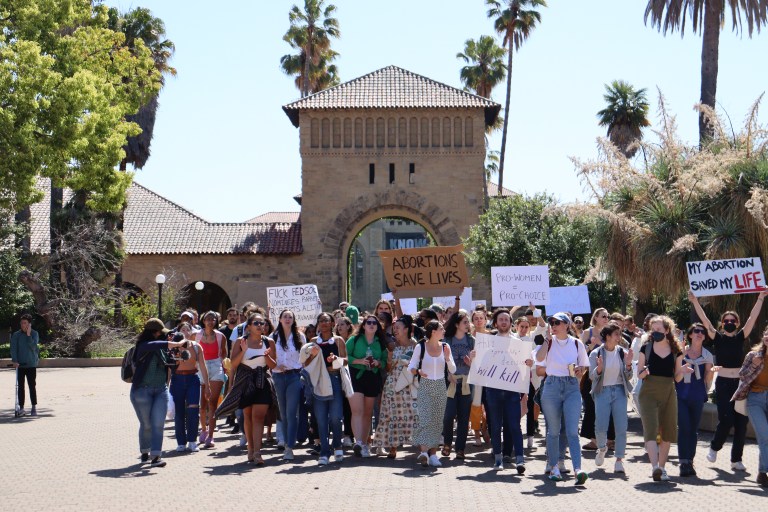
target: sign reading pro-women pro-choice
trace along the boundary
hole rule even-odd
[[[470,384],[522,393],[529,393],[530,369],[524,362],[532,358],[533,343],[514,338],[478,333],[475,340],[475,346],[476,356],[471,365],[468,380]]]
[[[501,306],[524,306],[532,303],[536,305],[549,305],[550,301],[548,266],[508,266],[504,267],[491,267],[492,305],[496,307]]]

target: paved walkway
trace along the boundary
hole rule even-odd
[[[321,468],[299,447],[296,463],[280,462],[278,453],[270,448],[265,450],[266,467],[256,468],[245,464],[245,452],[237,447],[238,436],[220,435],[215,449],[177,456],[169,451],[166,469],[146,469],[138,463],[137,429],[138,424],[128,398],[129,386],[119,380],[119,368],[40,369],[38,373],[39,417],[13,419],[13,370],[0,370],[0,437],[4,442],[1,463],[0,510],[128,510],[231,510],[241,502],[249,502],[251,507],[272,510],[471,510],[487,512],[513,507],[524,511],[579,509],[594,511],[673,509],[698,510],[764,510],[768,503],[768,490],[756,487],[757,446],[749,440],[745,455],[746,475],[730,472],[727,446],[714,466],[705,461],[707,435],[703,436],[696,459],[699,479],[680,479],[675,459],[668,466],[672,482],[653,483],[643,452],[638,419],[631,420],[626,478],[594,467],[594,452],[585,455],[584,469],[591,473],[585,488],[575,487],[571,478],[558,485],[544,479],[543,439],[537,439],[538,449],[531,453],[526,474],[521,477],[513,471],[493,472],[489,452],[470,447],[465,464],[447,460],[440,469],[423,469],[415,464],[415,456],[399,454],[394,462],[383,457],[368,459],[346,458],[343,463]],[[165,450],[175,449],[172,423],[167,422]],[[603,467],[612,470],[614,460],[609,457]]]

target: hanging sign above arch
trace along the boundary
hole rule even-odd
[[[388,286],[392,290],[396,290],[399,298],[426,297],[424,296],[460,295],[465,286],[469,286],[469,279],[463,252],[463,245],[445,246],[378,251]]]

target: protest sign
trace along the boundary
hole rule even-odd
[[[522,393],[529,393],[530,369],[525,363],[526,360],[532,359],[533,343],[514,338],[477,333],[475,343],[476,356],[470,368],[468,380],[470,384]]]
[[[507,267],[491,267],[492,301],[493,306],[524,306],[530,303],[537,305],[550,305],[548,266],[509,266]]]
[[[399,298],[429,297],[452,294],[457,295],[469,284],[469,280],[464,257],[462,253],[463,245],[456,246],[426,247],[413,249],[405,249],[378,251],[389,288],[397,291]]]
[[[472,307],[471,311],[474,311],[477,306],[480,305],[485,307],[486,305],[486,301],[484,300],[473,300],[472,303]]]
[[[569,312],[575,314],[587,314],[591,313],[590,303],[587,286],[584,285],[580,286],[558,287],[550,287],[550,301],[546,311],[550,315],[559,312]]]
[[[404,299],[400,299],[400,306],[403,314],[409,315],[418,313],[417,298],[406,298]],[[385,293],[381,295],[381,299],[389,301],[394,300],[392,293]]]
[[[460,308],[462,309],[469,310],[472,306],[472,287],[465,287],[460,296]],[[455,307],[455,296],[445,296],[443,297],[433,297],[432,302],[434,304],[439,304],[446,309]]]
[[[320,302],[319,295],[316,285],[312,284],[305,285],[270,287],[266,287],[269,313],[271,322],[277,327],[278,324],[280,312],[286,309],[290,309],[294,313],[296,320],[298,326],[303,327],[315,323],[317,315],[322,311],[322,306]]]
[[[696,297],[750,293],[758,293],[766,289],[766,283],[760,258],[756,257],[746,258],[686,262],[686,266],[691,290]]]

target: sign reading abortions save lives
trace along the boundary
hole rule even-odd
[[[699,297],[748,293],[757,293],[767,289],[760,257],[747,258],[699,261],[695,262],[687,262],[686,266],[691,290],[695,296]]]
[[[515,338],[476,333],[475,348],[476,356],[472,363],[469,373],[468,382],[475,385],[524,393],[529,392],[530,369],[524,362],[532,358],[533,342],[525,342]]]
[[[548,266],[508,266],[504,267],[491,267],[492,303],[493,307],[504,306],[524,306],[532,303],[536,305],[549,305],[550,301]]]
[[[469,280],[464,257],[462,253],[463,245],[446,246],[378,251],[389,288],[397,291],[398,298],[407,298],[446,295],[446,290],[456,296],[469,284]]]
[[[317,286],[313,284],[308,284],[304,285],[271,287],[266,287],[269,313],[273,325],[277,326],[280,313],[287,308],[293,311],[298,326],[303,327],[315,323],[317,315],[322,311],[322,306],[320,302]]]

